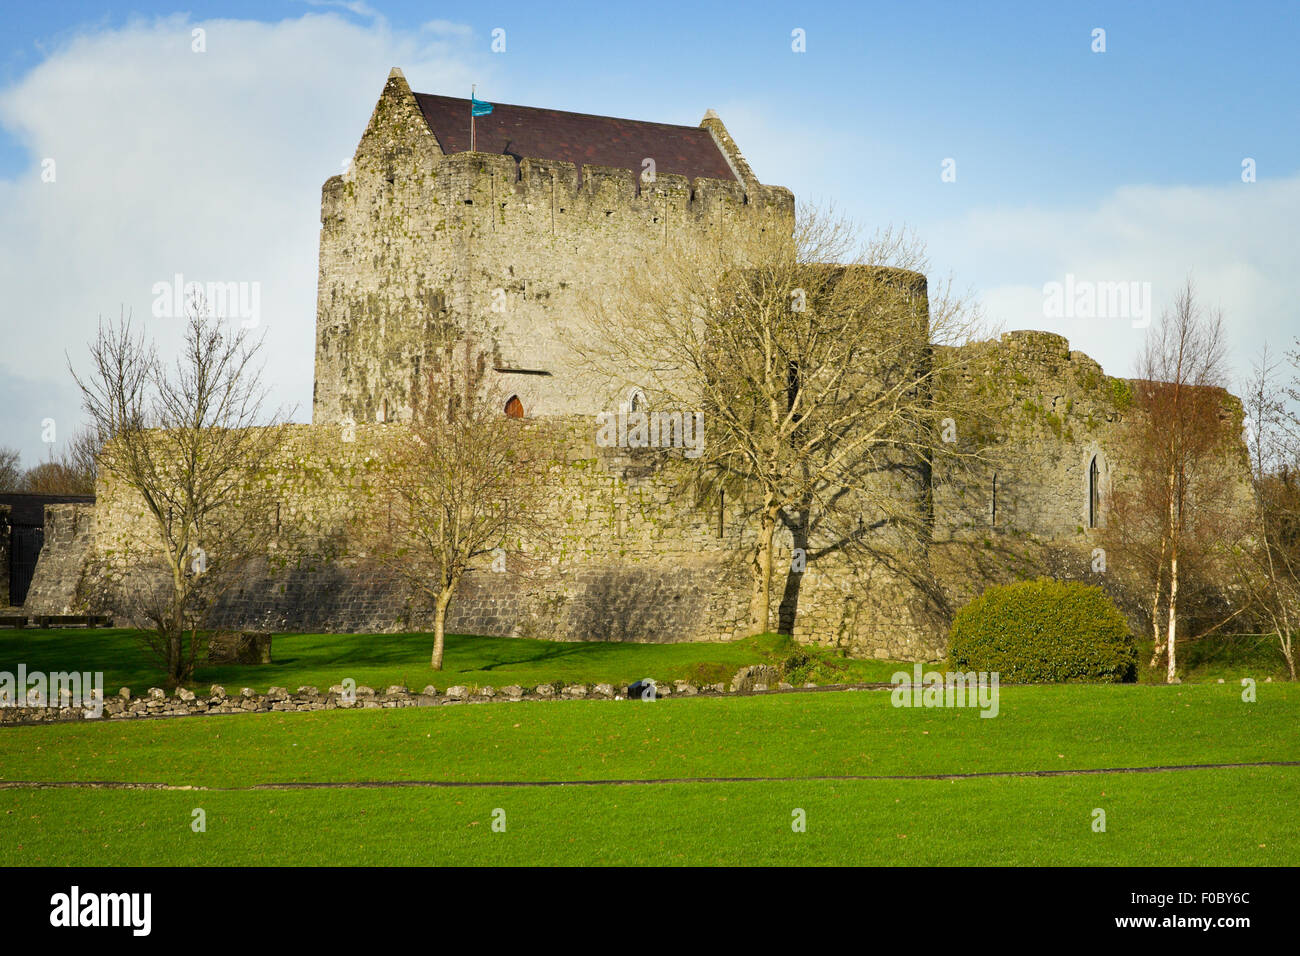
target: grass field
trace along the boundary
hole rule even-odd
[[[338,711],[6,728],[0,735],[0,781],[77,781],[79,787],[0,790],[0,835],[19,864],[484,864],[521,863],[880,864],[1295,865],[1300,862],[1300,766],[1223,768],[1141,773],[905,780],[908,775],[1055,771],[1300,760],[1300,686],[1261,683],[1256,703],[1245,703],[1234,685],[1065,687],[1002,688],[999,717],[985,720],[975,710],[893,708],[888,692],[863,691],[655,701],[555,701],[396,710]],[[98,789],[91,780],[213,789]],[[464,787],[382,787],[382,781],[443,781]],[[350,788],[253,789],[253,787],[349,782]],[[206,812],[207,832],[190,830],[195,808]],[[563,786],[493,787],[504,781],[552,782]],[[806,813],[806,833],[791,829],[796,808]],[[583,785],[575,782],[667,780],[674,782]],[[1106,813],[1106,832],[1092,830],[1097,809]],[[895,778],[866,780],[813,779],[843,775]],[[505,832],[492,829],[496,810],[504,812]],[[701,777],[752,778],[722,782],[686,782]]]
[[[0,791],[0,829],[11,865],[181,866],[202,865],[677,865],[1295,865],[1300,859],[1295,811],[1299,778],[1296,768],[1263,768],[1231,771],[1191,771],[1174,774],[924,781],[697,784],[595,788],[229,792]],[[192,809],[205,809],[207,832],[191,832]],[[806,833],[792,832],[793,809],[806,811]],[[1106,833],[1091,830],[1096,807],[1106,810]],[[505,832],[492,830],[493,810],[505,811]]]
[[[323,690],[348,678],[377,689],[398,683],[417,690],[431,682],[441,690],[452,685],[532,686],[549,681],[630,683],[646,676],[662,681],[689,679],[703,683],[726,681],[743,665],[782,662],[794,647],[788,639],[773,634],[729,643],[651,644],[613,643],[567,643],[539,640],[449,635],[442,671],[431,669],[432,635],[418,634],[275,634],[272,643],[272,665],[200,665],[190,686],[199,692],[220,683],[233,693],[246,685],[263,694],[270,686],[315,686]],[[126,685],[137,695],[162,682],[161,672],[132,631],[119,629],[0,629],[0,670],[14,671],[20,661],[31,671],[52,672],[66,670],[103,672],[107,695]],[[811,677],[821,683],[885,682],[899,666],[891,662],[840,657],[833,652],[813,651],[816,665]]]
[[[347,678],[378,689],[398,683],[417,690],[430,683],[441,689],[454,685],[530,686],[552,681],[625,684],[647,676],[663,682],[687,678],[701,684],[726,681],[742,666],[763,662],[779,666],[796,649],[789,639],[772,634],[730,643],[676,644],[584,643],[449,635],[443,671],[430,668],[431,634],[410,634],[276,634],[271,647],[274,663],[268,666],[200,666],[189,686],[202,693],[212,684],[223,684],[232,694],[246,685],[263,694],[270,686],[327,688]],[[125,685],[137,695],[162,682],[160,670],[132,631],[119,629],[0,629],[0,670],[14,671],[20,661],[31,671],[52,672],[66,670],[104,672],[106,695]],[[1185,680],[1193,681],[1234,680],[1243,677],[1285,679],[1288,671],[1274,641],[1249,634],[1204,639],[1180,649]],[[886,683],[897,669],[911,670],[911,665],[888,661],[852,659],[823,648],[800,648],[812,661],[792,678],[792,683]],[[1140,683],[1163,683],[1164,671],[1139,668]],[[1150,658],[1150,642],[1138,648],[1143,666]]]

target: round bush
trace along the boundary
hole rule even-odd
[[[999,672],[999,680],[1011,683],[1118,682],[1136,679],[1136,646],[1125,619],[1101,588],[1077,583],[1041,579],[991,587],[957,613],[950,633],[949,660],[960,671]]]

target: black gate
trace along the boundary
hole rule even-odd
[[[12,525],[10,564],[10,603],[15,606],[21,606],[24,602],[32,580],[43,542],[43,528],[39,526]]]

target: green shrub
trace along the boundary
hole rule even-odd
[[[780,679],[797,687],[807,682],[814,681],[819,671],[818,662],[805,648],[797,648],[782,660],[777,668]]]
[[[1136,647],[1124,617],[1099,587],[1041,579],[991,587],[957,613],[950,633],[949,658],[955,670],[998,672],[1002,681],[1010,683],[1115,682],[1136,680]]]

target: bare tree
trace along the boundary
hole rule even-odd
[[[65,449],[56,456],[52,454],[49,459],[27,470],[23,475],[20,483],[23,491],[36,494],[63,495],[94,495],[97,470],[96,458],[102,445],[91,429],[83,429],[73,437]]]
[[[60,460],[78,486],[87,489],[84,493],[93,494],[98,472],[98,457],[104,444],[106,436],[99,435],[92,427],[84,427],[73,436]]]
[[[475,337],[467,336],[455,346],[444,345],[413,388],[412,422],[392,425],[388,456],[371,496],[386,517],[360,516],[353,531],[367,552],[434,613],[433,669],[442,669],[447,615],[464,575],[487,564],[486,573],[505,570],[508,550],[517,569],[521,568],[521,539],[536,528],[546,450],[551,444],[545,424],[506,417],[505,397],[484,380],[484,353],[477,349]]]
[[[211,317],[200,300],[190,308],[180,353],[172,365],[161,359],[155,346],[132,328],[129,316],[101,328],[90,348],[90,369],[81,376],[74,372],[92,434],[111,436],[98,456],[99,477],[117,494],[137,497],[145,515],[142,532],[127,531],[113,549],[123,560],[115,573],[119,598],[152,623],[154,630],[142,632],[145,645],[156,655],[172,685],[190,678],[201,646],[200,633],[217,599],[250,561],[265,555],[275,529],[266,482],[256,481],[282,440],[283,413],[275,412],[265,425],[261,408],[266,392],[254,360],[260,346],[242,329],[229,329]],[[165,572],[162,580],[141,578],[139,564],[156,561]]]
[[[1175,684],[1177,627],[1188,600],[1186,586],[1199,578],[1188,574],[1191,567],[1207,564],[1211,552],[1231,536],[1233,496],[1240,424],[1226,389],[1226,346],[1221,312],[1207,313],[1199,304],[1190,279],[1148,334],[1138,361],[1138,377],[1133,383],[1133,411],[1125,426],[1123,457],[1131,474],[1114,496],[1113,523],[1130,554],[1145,561],[1149,574],[1154,669],[1167,652],[1166,681]]]
[[[1246,430],[1255,498],[1255,518],[1248,540],[1237,550],[1239,578],[1256,611],[1278,643],[1293,681],[1296,677],[1294,630],[1300,623],[1300,420],[1279,380],[1281,363],[1265,347],[1254,365],[1244,390]],[[1294,384],[1289,391],[1292,402],[1300,397]],[[1291,355],[1293,365],[1300,366],[1300,355]]]
[[[906,232],[885,231],[864,244],[855,226],[831,210],[803,207],[791,235],[773,227],[719,223],[705,241],[669,245],[605,297],[586,302],[582,332],[571,343],[607,395],[641,394],[655,415],[702,416],[707,438],[692,480],[699,500],[733,490],[750,502],[757,531],[749,561],[751,573],[750,630],[762,633],[770,628],[774,569],[773,552],[777,528],[788,528],[810,561],[833,555],[924,555],[932,526],[928,483],[936,459],[970,454],[970,446],[944,440],[945,420],[968,421],[970,409],[946,408],[934,384],[959,357],[935,345],[963,342],[973,329],[974,313],[947,288],[927,290],[924,274],[929,265],[922,244]]]
[[[18,450],[6,447],[0,447],[0,492],[18,491],[22,480],[21,457]]]
[[[93,481],[89,483],[81,476],[77,474],[61,459],[52,458],[27,470],[23,477],[22,488],[27,493],[47,495],[84,495],[93,494]]]

